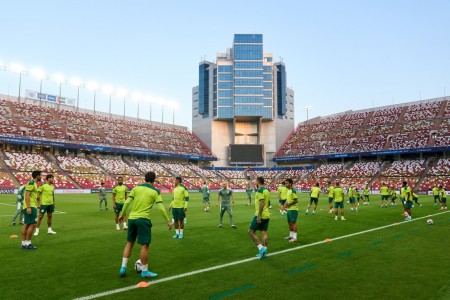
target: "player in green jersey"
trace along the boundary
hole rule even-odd
[[[314,202],[315,206],[312,211],[312,215],[314,215],[317,208],[319,197],[321,191],[319,187],[319,182],[316,182],[315,186],[312,187],[310,191],[310,201],[307,207],[305,214],[308,215],[309,209],[312,203]]]
[[[390,194],[389,189],[385,183],[383,183],[380,189],[381,197],[381,208],[385,207],[387,208],[389,197]]]
[[[233,229],[237,229],[238,228],[234,225],[232,213],[232,207],[234,207],[234,195],[232,190],[227,188],[227,183],[225,182],[223,183],[222,184],[222,188],[218,193],[217,197],[216,206],[219,206],[219,200],[221,200],[220,207],[220,219],[218,227],[222,229],[222,222],[225,211],[229,214],[230,222],[230,224]]]
[[[334,210],[335,216],[334,220],[337,221],[338,219],[338,208],[340,208],[341,216],[341,220],[345,220],[344,215],[344,191],[340,186],[340,184],[337,180],[336,183],[333,193],[334,205]]]
[[[16,200],[17,209],[12,219],[11,225],[16,225],[16,221],[17,217],[19,217],[19,221],[23,226],[23,202],[25,194],[25,185],[21,185],[18,189]]]
[[[441,207],[440,210],[447,210],[446,197],[447,194],[445,190],[441,184],[439,187],[439,191]]]
[[[412,198],[415,203],[421,207],[423,206],[420,202],[419,204],[418,196],[413,190],[412,194]],[[412,207],[414,208],[414,204]]]
[[[333,192],[334,188],[332,184],[331,180],[328,180],[328,184],[327,189],[328,197],[329,209],[330,209],[328,213],[331,214],[333,213]]]
[[[252,240],[258,248],[258,252],[257,257],[259,259],[266,257],[267,250],[268,238],[267,232],[270,219],[269,206],[270,197],[270,193],[265,186],[265,181],[263,177],[257,177],[256,182],[257,190],[255,196],[255,214],[251,222],[250,227],[248,232]],[[256,234],[256,231],[261,231],[262,243]]]
[[[435,185],[432,189],[434,200],[434,206],[435,206],[438,204],[435,202],[439,201],[440,203],[440,195],[438,186]]]
[[[407,182],[405,181],[403,181],[403,186],[401,190],[402,199],[405,211],[406,216],[405,220],[408,221],[412,219],[412,214],[411,209],[413,205],[412,198],[412,189],[409,187]]]
[[[22,242],[21,249],[34,250],[38,249],[33,245],[31,243],[31,237],[37,221],[37,209],[40,205],[38,195],[38,189],[37,184],[41,179],[41,171],[32,171],[32,177],[33,179],[26,184],[25,191],[25,198],[23,210],[24,218],[24,225],[22,226],[21,235]]]
[[[39,230],[42,219],[45,213],[47,213],[48,234],[56,234],[56,232],[52,230],[52,216],[55,209],[54,185],[53,184],[54,177],[50,173],[46,177],[46,183],[42,184],[38,189],[38,196],[40,199],[40,204],[38,220],[34,235],[36,236],[39,235]]]
[[[101,186],[98,190],[99,204],[100,210],[102,210],[102,204],[104,201],[105,210],[108,210],[107,205],[107,192],[105,187],[104,186],[104,182],[101,182]]]
[[[277,188],[279,203],[279,210],[281,215],[283,215],[286,211],[284,207],[287,197],[287,187],[285,186],[285,182],[284,182]]]
[[[397,203],[395,202],[397,198],[397,193],[395,189],[394,188],[390,188],[391,200],[391,206],[397,206]]]
[[[284,206],[287,211],[287,219],[290,233],[289,237],[284,238],[289,240],[289,242],[297,242],[297,229],[298,207],[298,202],[297,191],[293,187],[293,179],[289,178],[285,180],[285,185],[287,189],[286,202]]]
[[[182,239],[184,236],[184,231],[185,217],[189,201],[189,195],[188,190],[182,183],[182,177],[175,177],[175,186],[173,190],[173,197],[172,216],[173,216],[176,233],[173,237],[174,238]]]
[[[119,176],[117,179],[118,184],[113,188],[112,193],[113,209],[114,207],[115,214],[116,230],[120,230],[119,219],[120,212],[122,211],[125,202],[127,198],[128,192],[128,187],[123,184],[123,177]],[[123,230],[127,230],[126,216],[125,218],[124,216],[123,226]]]
[[[351,186],[348,189],[349,200],[350,204],[350,211],[353,212],[353,211],[358,212],[358,207],[356,197],[357,199],[357,197],[356,193],[357,189]]]
[[[367,186],[366,186],[363,191],[364,200],[363,205],[370,205],[369,198],[370,192],[370,188]]]
[[[156,205],[167,224],[169,231],[172,227],[169,218],[165,210],[159,190],[153,186],[156,176],[155,172],[149,172],[145,174],[145,183],[140,184],[133,188],[129,195],[119,216],[119,222],[124,221],[129,207],[132,207],[128,217],[128,224],[127,243],[123,252],[122,265],[118,274],[122,277],[125,276],[128,259],[130,258],[133,247],[136,241],[141,245],[140,258],[142,265],[141,278],[157,277],[157,274],[148,270],[148,252],[152,237],[151,233],[152,223],[150,217],[152,207]]]
[[[248,200],[246,204],[246,206],[250,206],[251,204],[252,193],[253,189],[252,190],[251,186],[249,182],[246,187],[246,192],[247,200]]]
[[[200,188],[200,192],[202,192],[203,206],[203,208],[205,212],[209,212],[210,210],[210,190],[205,180],[203,184],[204,185]]]

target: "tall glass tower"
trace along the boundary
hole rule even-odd
[[[218,165],[229,165],[229,146],[235,144],[264,145],[266,165],[269,165],[270,157],[282,143],[294,127],[294,117],[293,113],[294,97],[293,91],[286,86],[286,69],[283,62],[273,62],[273,55],[263,53],[263,34],[235,34],[232,47],[224,53],[217,53],[215,62],[203,61],[199,63],[199,85],[193,88],[193,132],[208,145],[219,159]]]

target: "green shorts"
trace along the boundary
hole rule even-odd
[[[107,201],[107,200],[106,196],[102,196],[98,199],[101,201]],[[116,204],[117,204],[117,203],[116,202]]]
[[[439,200],[440,198],[440,196],[438,195],[434,195],[434,200]]]
[[[298,216],[298,210],[288,210],[287,213],[287,219],[288,223],[296,223]]]
[[[247,198],[250,199],[251,199],[252,195],[252,193],[247,192],[246,195],[247,193]]]
[[[344,208],[344,201],[342,201],[336,202],[335,200],[334,204],[334,208]]]
[[[41,205],[40,210],[39,209],[40,214],[46,214],[44,213],[52,214],[54,211],[54,204],[50,204],[52,205]]]
[[[387,201],[389,198],[389,196],[387,195],[381,195],[381,199],[382,201],[385,200]]]
[[[413,202],[411,201],[405,201],[404,204],[407,209],[408,209],[412,208],[413,204]]]
[[[137,219],[128,219],[128,226],[127,241],[134,243],[136,240],[137,237],[138,244],[142,245],[151,243],[151,230],[152,224],[150,220],[145,218],[139,218]]]
[[[349,202],[351,203],[355,203],[355,197],[349,197]]]
[[[311,197],[310,200],[310,204],[312,204],[314,202],[316,205],[318,202],[318,198]]]
[[[271,219],[261,219],[261,223],[257,223],[257,218],[258,217],[254,216],[250,224],[250,229],[256,231],[265,231],[265,233],[268,229],[269,221]]]
[[[328,200],[329,203],[332,203],[334,199],[332,198],[334,197],[329,197]]]
[[[417,202],[418,201],[418,197],[413,197],[413,201]]]
[[[446,198],[441,198],[441,202],[444,203],[446,203]]]
[[[184,220],[185,216],[184,208],[172,208],[172,216],[174,220],[180,220],[178,221]]]
[[[203,204],[207,204],[205,203],[210,204],[210,199],[208,196],[207,198],[203,198]]]
[[[114,210],[117,215],[119,215],[123,208],[124,204],[125,203],[117,203],[116,201],[116,208]]]
[[[364,199],[369,199],[369,195],[364,195]]]
[[[280,201],[279,199],[279,204],[282,205],[284,205],[286,202],[286,200],[281,199]]]
[[[31,207],[31,214],[27,214],[27,208],[23,209],[24,220],[24,224],[30,225],[31,224],[36,224],[37,222],[37,208]]]

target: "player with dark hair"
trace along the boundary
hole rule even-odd
[[[209,212],[210,210],[210,191],[206,181],[204,181],[204,183],[202,187],[200,188],[200,192],[202,192],[203,204],[203,208],[205,212]]]
[[[104,202],[105,210],[108,210],[107,205],[107,195],[106,188],[104,186],[104,182],[101,182],[101,185],[99,189],[98,188],[99,205],[101,211],[102,209],[102,202]]]
[[[335,216],[334,220],[337,221],[338,219],[338,208],[340,208],[341,216],[341,220],[345,221],[344,214],[344,191],[340,186],[340,184],[337,180],[336,183],[333,193],[334,205],[334,210]]]
[[[16,225],[16,221],[17,217],[19,217],[19,221],[23,226],[23,204],[25,193],[25,185],[21,185],[18,189],[16,200],[17,209],[12,219],[11,225]]]
[[[297,229],[298,207],[298,199],[296,191],[293,187],[293,179],[289,178],[285,180],[285,185],[287,189],[286,201],[284,205],[285,210],[287,210],[287,219],[290,233],[289,237],[285,237],[291,242],[297,242]]]
[[[328,197],[329,209],[330,209],[328,213],[331,214],[333,213],[333,192],[334,188],[332,184],[331,180],[328,180],[328,184],[327,189]]]
[[[412,198],[412,190],[408,185],[406,181],[403,181],[403,186],[401,190],[402,200],[404,206],[405,212],[405,216],[406,216],[405,220],[408,221],[412,219],[412,214],[411,209],[413,205]]]
[[[447,195],[445,190],[441,184],[439,187],[439,193],[441,206],[440,210],[447,210],[446,199],[446,195]]]
[[[266,257],[268,241],[268,237],[267,233],[270,217],[269,209],[270,193],[264,185],[265,181],[263,177],[257,177],[256,182],[257,190],[255,196],[255,207],[256,211],[254,216],[251,222],[250,227],[248,232],[251,238],[257,247],[259,251],[257,255],[258,259]],[[259,230],[261,233],[262,243],[255,232]]]
[[[117,179],[118,184],[113,188],[112,193],[113,209],[114,207],[115,214],[116,230],[120,230],[119,219],[120,212],[122,211],[126,198],[127,200],[128,191],[128,187],[123,184],[123,177],[119,176]],[[123,225],[123,230],[127,230],[126,216],[125,218],[124,216]]]
[[[40,204],[38,220],[34,235],[36,236],[39,235],[39,230],[42,219],[45,213],[47,213],[48,234],[56,234],[56,232],[52,230],[52,216],[55,209],[54,185],[53,184],[54,176],[49,173],[46,177],[46,183],[42,184],[38,189],[38,198],[40,198]]]
[[[250,206],[251,204],[251,200],[253,188],[252,190],[251,186],[249,182],[246,187],[246,194],[248,202],[247,201],[246,206]]]
[[[24,210],[23,208],[24,218],[24,225],[22,226],[21,235],[22,242],[21,249],[34,250],[38,249],[33,245],[31,243],[31,237],[34,229],[36,225],[37,215],[37,207],[40,207],[37,184],[41,179],[41,171],[32,171],[32,177],[33,179],[26,184],[25,193]]]
[[[175,187],[173,190],[173,195],[172,216],[173,216],[176,233],[173,237],[174,238],[182,239],[184,236],[184,230],[185,218],[189,200],[189,195],[188,190],[182,183],[182,177],[175,177]]]

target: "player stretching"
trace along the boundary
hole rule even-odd
[[[265,258],[267,251],[268,237],[267,232],[270,219],[269,206],[270,197],[270,193],[264,185],[264,177],[257,177],[256,180],[257,190],[255,196],[255,207],[256,211],[254,216],[251,222],[250,227],[248,232],[251,238],[257,247],[259,251],[257,255],[257,259]],[[255,232],[259,230],[261,233],[262,243]]]
[[[293,179],[289,178],[285,180],[285,185],[287,189],[286,203],[284,205],[287,210],[287,219],[290,233],[289,237],[284,238],[289,240],[289,242],[297,242],[297,223],[296,223],[298,216],[298,200],[297,196],[296,191],[293,187]]]
[[[19,220],[20,224],[23,224],[23,203],[25,192],[25,185],[23,185],[19,187],[16,199],[17,210],[12,219],[11,225],[16,225],[16,220],[19,215]]]
[[[380,189],[381,197],[381,208],[385,207],[387,208],[389,197],[389,189],[385,183],[383,183]]]
[[[104,182],[101,182],[101,186],[98,190],[99,204],[100,209],[102,212],[102,202],[104,202],[105,210],[108,210],[107,205],[107,195],[106,188],[104,186]]]
[[[173,199],[172,214],[174,221],[175,228],[176,232],[173,238],[177,238],[182,239],[184,235],[185,213],[187,211],[189,196],[187,188],[181,184],[183,179],[180,177],[175,177],[175,187],[173,190]]]
[[[40,205],[39,203],[37,183],[41,180],[41,171],[32,171],[32,180],[26,184],[25,191],[26,189],[25,195],[24,208],[23,212],[24,216],[24,225],[22,226],[21,235],[22,242],[21,249],[36,250],[37,248],[31,244],[31,237],[34,229],[36,225],[37,215],[37,209]]]
[[[402,194],[402,200],[404,204],[405,212],[406,216],[405,220],[408,221],[412,219],[412,214],[411,209],[413,205],[412,198],[412,191],[410,187],[408,185],[406,181],[403,181]]]
[[[38,189],[38,196],[40,199],[40,207],[38,220],[34,235],[36,236],[39,235],[39,228],[43,217],[46,212],[47,214],[48,234],[57,234],[51,229],[52,223],[52,215],[54,211],[55,207],[54,187],[53,182],[54,177],[50,173],[46,177],[46,183],[41,185]]]
[[[246,206],[250,206],[251,204],[252,193],[253,189],[251,188],[250,184],[247,184],[246,190],[246,194],[248,202],[247,202]]]
[[[348,190],[350,206],[350,211],[354,211],[353,208],[355,208],[355,212],[358,212],[358,209],[355,196],[356,192],[355,193],[356,189],[354,187],[350,186]]]
[[[150,218],[151,209],[155,203],[161,214],[166,221],[169,231],[172,226],[170,223],[168,216],[162,203],[161,195],[159,190],[153,186],[156,176],[155,172],[149,172],[145,174],[145,183],[140,184],[132,189],[129,196],[124,205],[119,217],[120,222],[124,221],[127,214],[128,207],[132,205],[130,213],[128,217],[128,223],[129,227],[127,235],[127,243],[123,252],[122,265],[119,274],[121,277],[125,276],[127,264],[136,240],[141,245],[140,258],[142,265],[141,277],[145,278],[150,277],[155,277],[158,275],[148,270],[148,252],[151,241],[151,230],[152,224]]]
[[[234,207],[234,195],[232,190],[227,188],[227,184],[225,181],[222,185],[223,188],[219,191],[217,197],[216,206],[220,205],[219,204],[219,199],[221,199],[220,208],[220,221],[218,227],[222,229],[222,222],[225,211],[228,213],[230,220],[231,228],[236,229],[238,228],[234,225],[232,213],[232,207]],[[231,199],[231,205],[230,202],[230,197]]]
[[[366,186],[363,191],[364,199],[363,205],[370,205],[369,199],[370,191],[370,190],[368,186]]]
[[[340,187],[340,183],[336,181],[336,185],[333,192],[334,206],[334,210],[335,216],[334,220],[337,221],[338,219],[338,208],[340,208],[341,216],[341,220],[345,220],[344,215],[344,190]]]
[[[286,211],[284,205],[286,203],[287,195],[287,187],[285,186],[285,182],[281,182],[283,183],[277,188],[278,193],[279,205],[280,214],[283,215]]]
[[[440,191],[438,187],[436,186],[435,185],[432,189],[433,194],[434,198],[434,206],[438,205],[436,203],[438,200],[440,203]]]
[[[203,204],[203,208],[205,212],[209,212],[210,210],[210,191],[208,186],[206,182],[206,180],[200,190],[202,192]]]
[[[327,191],[328,193],[328,197],[329,207],[330,209],[328,213],[331,214],[333,213],[333,192],[334,188],[331,183],[331,180],[329,180],[328,183]]]
[[[421,207],[423,206],[422,204],[418,202],[418,196],[413,190],[412,197],[413,201]],[[414,208],[414,204],[412,207]]]
[[[441,186],[439,186],[440,200],[441,206],[440,210],[447,210],[446,199],[446,193],[445,189],[444,189],[441,184]]]
[[[120,230],[119,220],[119,216],[123,208],[126,198],[127,200],[128,191],[128,187],[123,184],[123,176],[122,178],[121,176],[117,178],[118,184],[113,188],[112,193],[113,209],[114,207],[115,214],[116,230]],[[123,225],[123,230],[127,230],[126,216],[124,216]]]
[[[309,209],[310,208],[312,203],[314,202],[315,205],[313,210],[312,211],[312,215],[314,215],[317,207],[320,193],[319,183],[317,181],[315,185],[315,186],[312,187],[310,191],[310,201],[307,207],[305,214],[308,215]]]

